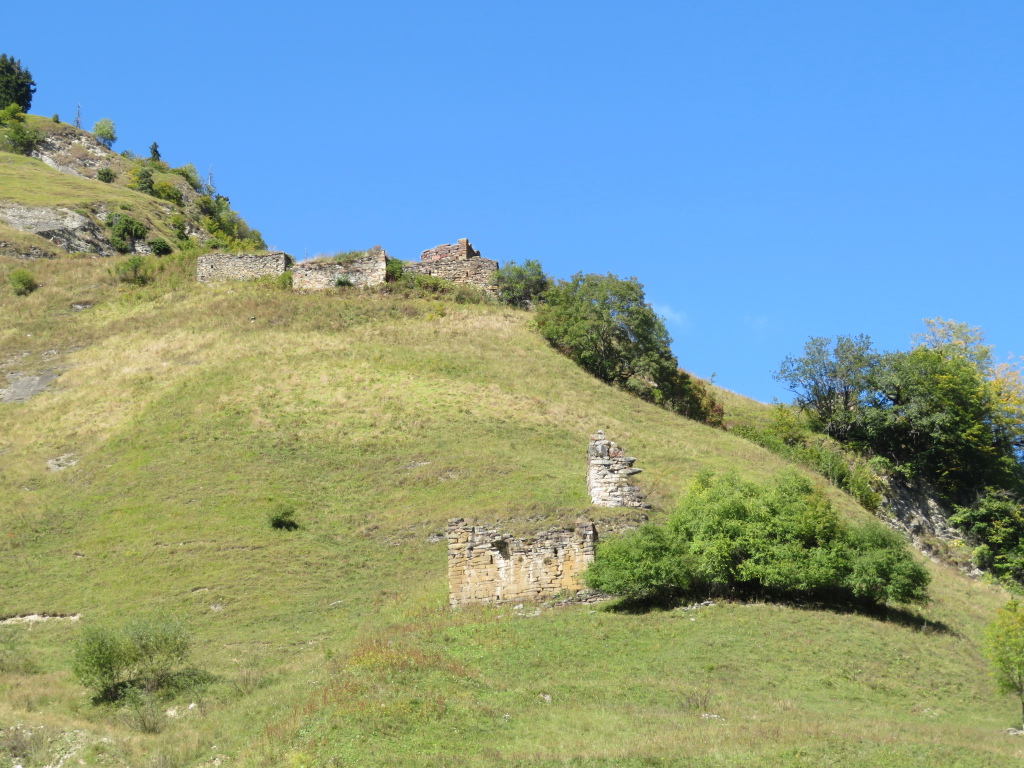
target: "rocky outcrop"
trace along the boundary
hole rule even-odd
[[[74,130],[68,126],[58,132],[46,136],[37,145],[31,156],[39,159],[59,172],[81,177],[94,178],[99,169],[119,160],[118,156],[90,134]]]
[[[639,488],[632,484],[631,479],[643,470],[632,467],[637,458],[625,457],[623,449],[612,441],[606,439],[602,430],[591,436],[587,454],[587,489],[593,505],[600,507],[626,507],[649,508]]]
[[[80,212],[64,207],[34,207],[8,201],[0,201],[0,221],[17,230],[42,237],[66,252],[86,252],[109,256],[113,251],[110,246],[107,232],[92,219]],[[29,258],[34,254],[23,254]]]

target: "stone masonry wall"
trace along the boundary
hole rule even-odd
[[[442,245],[422,252],[420,262],[409,262],[404,265],[404,270],[408,272],[431,275],[462,285],[469,285],[493,293],[497,290],[496,277],[499,264],[495,261],[481,258],[479,252],[473,249],[466,239],[461,239],[455,244]]]
[[[603,431],[599,431],[590,437],[587,455],[588,462],[587,473],[587,488],[593,505],[601,507],[631,507],[648,508],[640,489],[630,483],[630,478],[643,470],[633,468],[636,458],[626,457],[623,450],[615,443],[605,438]]]
[[[347,279],[356,287],[368,287],[382,284],[385,280],[387,254],[382,250],[368,251],[364,257],[345,263],[315,262],[299,262],[292,267],[293,281],[293,291],[321,291],[335,287],[339,278]]]
[[[458,240],[456,244],[443,244],[430,249],[425,250],[421,253],[420,262],[428,262],[451,258],[462,260],[480,257],[480,252],[473,249],[466,237]]]
[[[448,546],[449,603],[454,607],[477,602],[504,603],[536,600],[553,596],[565,591],[581,590],[580,574],[594,558],[594,550],[598,535],[594,524],[580,521],[574,529],[551,529],[526,538],[517,538],[483,526],[467,526],[462,518],[449,520],[447,536]]]
[[[198,257],[197,274],[197,282],[210,282],[222,280],[250,280],[262,277],[282,275],[287,269],[289,256],[282,252],[274,252],[266,255],[213,253]]]

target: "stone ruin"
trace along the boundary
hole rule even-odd
[[[594,524],[580,520],[574,528],[555,528],[527,537],[515,537],[484,526],[467,526],[462,518],[449,520],[447,533],[448,549],[449,602],[453,607],[474,603],[506,603],[538,600],[582,589],[580,574],[593,559],[598,535]]]
[[[624,507],[649,508],[640,489],[631,483],[630,479],[643,470],[632,467],[637,458],[625,456],[622,448],[612,441],[605,439],[604,431],[599,431],[591,436],[587,454],[587,488],[593,505],[600,507]]]
[[[552,528],[530,536],[516,537],[490,527],[469,525],[461,518],[449,520],[447,533],[448,553],[449,603],[453,607],[476,603],[501,603],[539,600],[582,589],[581,574],[593,558],[599,533],[594,522],[579,520],[573,528]],[[648,508],[639,489],[628,481],[641,470],[631,467],[637,459],[624,456],[623,450],[600,431],[591,436],[587,454],[587,484],[593,506]],[[632,528],[647,516],[636,512],[632,520],[613,521],[612,530],[620,532]]]
[[[276,276],[286,273],[291,258],[283,252],[272,252],[264,255],[212,253],[198,257],[197,272],[197,281],[206,283],[223,280],[232,280],[236,281],[251,280],[269,276]]]
[[[403,265],[404,271],[414,273],[435,276],[452,282],[458,285],[467,285],[481,289],[493,294],[498,290],[496,282],[498,262],[482,258],[479,251],[473,249],[467,239],[463,238],[455,244],[445,244],[423,251],[419,262],[408,262]]]
[[[367,251],[361,257],[342,262],[320,261],[311,261],[299,262],[292,267],[293,291],[321,291],[336,287],[341,279],[356,287],[370,287],[385,283],[387,254],[383,249],[376,247]]]

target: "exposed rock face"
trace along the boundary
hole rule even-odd
[[[59,172],[82,177],[94,178],[98,169],[109,165],[116,154],[104,146],[93,135],[83,132],[69,131],[46,136],[31,154]]]
[[[594,550],[598,535],[596,527],[592,523],[581,521],[572,529],[557,528],[538,533],[531,537],[517,538],[483,526],[467,526],[462,518],[449,520],[447,536],[448,546],[449,603],[454,607],[476,602],[499,603],[535,600],[581,589],[580,574],[594,558]]]
[[[407,262],[404,266],[404,271],[435,276],[457,284],[472,286],[494,294],[497,289],[496,281],[498,266],[496,261],[481,258],[479,251],[474,250],[466,238],[462,238],[455,244],[440,245],[422,252],[420,262]]]
[[[297,291],[321,291],[335,287],[339,279],[347,280],[355,287],[368,287],[382,284],[385,280],[387,254],[383,249],[369,250],[363,257],[343,263],[317,262],[303,262],[295,264],[292,269],[293,277],[293,289]]]
[[[34,234],[46,239],[67,252],[90,252],[105,255],[114,253],[110,247],[107,233],[90,218],[76,211],[62,207],[31,207],[8,201],[0,201],[0,220],[17,230]]]
[[[587,488],[593,505],[601,507],[629,507],[648,508],[641,491],[629,481],[643,470],[632,467],[637,458],[625,456],[623,450],[615,443],[605,438],[603,431],[599,431],[591,436],[587,454]]]
[[[288,266],[289,256],[282,252],[273,252],[265,255],[247,254],[228,254],[216,253],[200,256],[197,265],[197,282],[213,282],[223,280],[248,280],[284,274]]]
[[[934,498],[936,492],[919,484],[911,485],[891,477],[888,481],[888,488],[883,498],[882,506],[883,512],[890,526],[906,534],[917,547],[923,550],[923,539],[929,537],[949,541],[964,539],[963,533],[949,525],[947,518],[949,513]]]

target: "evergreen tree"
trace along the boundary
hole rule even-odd
[[[17,104],[25,113],[29,110],[36,85],[27,69],[23,69],[19,61],[5,54],[0,54],[0,110],[12,103]]]

